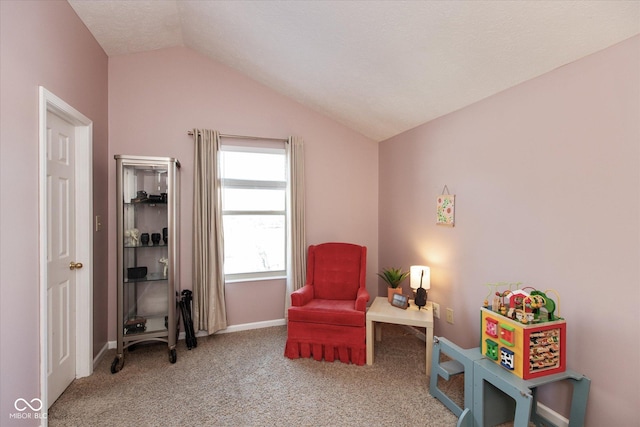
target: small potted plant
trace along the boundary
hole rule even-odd
[[[387,283],[388,287],[388,301],[391,302],[394,293],[402,294],[402,289],[400,285],[404,279],[405,279],[409,276],[410,272],[403,272],[401,268],[385,268],[377,275],[381,278]]]

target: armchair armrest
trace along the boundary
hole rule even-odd
[[[291,293],[291,306],[302,306],[306,304],[313,299],[314,293],[313,288],[310,284],[306,284],[301,288]]]
[[[359,288],[358,291],[356,298],[355,305],[355,310],[365,312],[366,310],[368,300],[369,301],[370,297],[368,292],[366,288]]]

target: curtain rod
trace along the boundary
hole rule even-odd
[[[262,140],[275,141],[288,143],[288,139],[276,138],[265,137],[245,136],[241,135],[223,134],[219,134],[219,137],[224,138],[246,139],[251,140]],[[193,131],[188,131],[187,134],[191,136],[193,136]]]

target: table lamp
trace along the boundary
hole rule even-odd
[[[427,299],[427,292],[430,287],[430,268],[426,266],[410,266],[410,285],[415,294],[414,300],[414,304],[419,307],[419,309],[426,305]]]

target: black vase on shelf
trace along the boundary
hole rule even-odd
[[[151,238],[152,241],[154,246],[160,245],[159,244],[161,238],[161,234],[159,233],[152,233]]]
[[[169,244],[168,243],[168,228],[166,227],[162,229],[162,238],[164,242],[165,245]]]
[[[141,242],[143,246],[147,246],[149,243],[150,238],[149,233],[142,233],[141,236]]]

